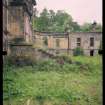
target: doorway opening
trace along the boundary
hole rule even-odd
[[[103,54],[101,53],[103,53],[101,49],[99,51],[98,49],[98,54],[101,55]]]
[[[94,50],[90,50],[90,56],[94,56]]]

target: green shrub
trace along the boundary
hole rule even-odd
[[[35,64],[36,61],[35,56],[34,58],[31,54],[17,55],[13,54],[13,55],[8,56],[7,60],[7,64],[10,65],[23,66],[31,65]]]
[[[61,68],[60,64],[56,63],[54,60],[48,59],[46,60],[44,60],[36,62],[36,63],[33,67],[35,71],[59,71]]]
[[[58,63],[63,62],[60,64],[64,64],[64,62],[67,63],[72,64],[73,62],[70,56],[63,54],[61,55],[56,56],[56,58],[58,62]]]
[[[49,103],[45,105],[70,105],[68,104],[77,105],[89,105],[87,104],[96,105],[101,105],[102,101],[101,97],[99,96],[102,96],[101,90],[102,92],[102,81],[101,77],[102,73],[102,59],[100,56],[96,57],[78,56],[74,57],[73,55],[72,60],[76,62],[72,64],[70,64],[65,62],[63,66],[61,68],[61,65],[55,62],[57,61],[50,59],[46,60],[42,60],[38,62],[37,61],[33,67],[29,66],[22,67],[18,68],[17,67],[13,68],[9,67],[7,72],[5,76],[3,76],[3,97],[4,101],[8,102],[9,98],[11,98],[11,104],[14,105],[21,105],[25,104],[26,100],[31,99],[37,104],[31,104],[34,105],[44,105],[46,104],[42,102],[49,101],[54,102],[54,104],[49,104]],[[10,91],[11,95],[10,97],[8,96],[9,92],[8,87],[10,87]],[[21,104],[17,103],[21,101]]]
[[[73,55],[76,56],[84,55],[83,49],[79,47],[78,47],[74,49]]]

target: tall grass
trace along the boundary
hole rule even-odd
[[[100,56],[94,57],[86,57],[80,56],[78,57],[72,57],[72,60],[76,62],[77,63],[70,64],[66,62],[64,64],[60,64],[58,63],[54,60],[49,59],[44,61],[40,61],[38,62],[33,66],[16,67],[12,67],[8,66],[8,71],[5,70],[4,75],[3,91],[4,97],[4,105],[8,105],[9,97],[12,99],[10,101],[12,105],[26,105],[27,100],[30,99],[31,101],[30,105],[79,105],[102,105],[102,60]],[[10,84],[10,96],[8,96],[9,92],[8,88],[9,86]]]

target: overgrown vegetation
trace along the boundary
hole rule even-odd
[[[11,65],[19,66],[27,66],[25,65],[29,66],[27,65],[33,65],[35,62],[36,61],[32,58],[33,57],[28,55],[28,56],[23,55],[25,56],[12,56],[8,57],[8,65],[9,65],[13,66]]]
[[[74,49],[74,51],[73,55],[76,56],[84,55],[83,49],[79,47],[78,47]]]
[[[44,60],[37,62],[32,66],[17,67],[15,66],[6,65],[4,66],[3,79],[3,91],[4,105],[8,105],[9,101],[12,105],[27,105],[27,102],[30,101],[30,105],[102,105],[102,59],[100,56],[94,57],[76,56],[78,57],[64,56],[60,58],[62,58],[67,60],[67,62],[61,63],[60,64],[58,60],[47,59],[49,60]],[[67,59],[73,60],[71,64],[71,62],[69,63]]]

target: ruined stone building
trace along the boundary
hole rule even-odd
[[[32,36],[33,32],[32,27],[32,20],[33,10],[33,6],[37,4],[36,3],[35,0],[3,0],[3,49],[5,50],[7,48],[8,44],[12,43],[14,40],[18,42],[31,43],[32,41]]]
[[[75,48],[79,47],[83,49],[85,55],[90,55],[92,56],[98,54],[98,50],[99,50],[102,39],[102,32],[76,32],[66,33],[62,33],[46,32],[41,32],[35,31],[33,38],[35,38],[35,47],[39,48],[43,48],[50,51],[51,52],[64,53],[68,53],[72,55],[73,55],[73,52]]]
[[[81,47],[83,50],[85,55],[93,55],[98,54],[99,47],[102,40],[102,32],[96,32],[94,27],[92,32],[72,32],[68,33],[68,32],[63,33],[51,32],[43,32],[33,31],[32,26],[33,7],[34,6],[36,5],[36,1],[34,0],[3,0],[3,50],[7,50],[8,46],[9,45],[13,44],[15,41],[15,45],[17,43],[21,45],[25,43],[32,44],[32,43],[34,44],[34,48],[36,48],[40,49],[40,48],[49,50],[51,52],[60,53],[65,53],[73,54],[75,48],[77,47]],[[17,49],[21,47],[22,46],[18,46]],[[95,25],[96,24],[93,24],[93,28]],[[24,48],[24,45],[23,46]]]

